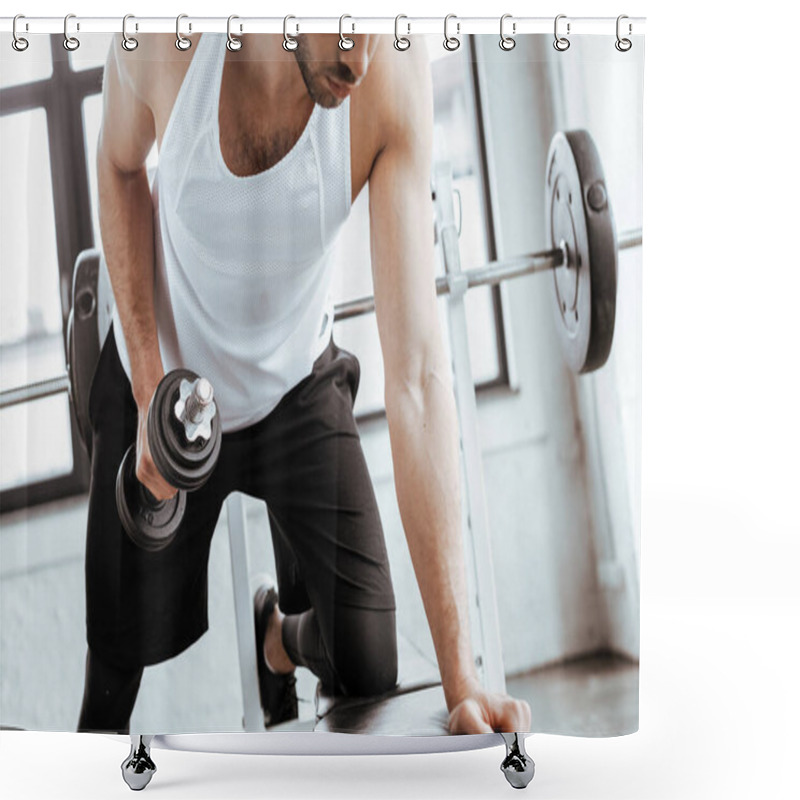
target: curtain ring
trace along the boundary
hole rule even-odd
[[[128,36],[127,31],[127,19],[135,18],[133,14],[128,14],[123,17],[122,30],[122,38],[121,45],[123,49],[129,52],[135,50],[138,46],[138,41],[136,38]],[[138,31],[138,24],[137,29]]]
[[[291,52],[297,49],[298,45],[297,40],[288,34],[288,20],[296,19],[293,15],[288,15],[284,18],[283,33],[284,39],[283,44],[283,48],[287,51]]]
[[[460,46],[460,38],[448,36],[448,24],[450,19],[457,19],[456,14],[449,14],[445,17],[444,24],[444,40],[443,45],[445,49],[451,52],[457,50]],[[460,23],[456,22],[456,32],[460,33]]]
[[[340,17],[339,24],[339,37],[340,35],[339,46],[342,51],[350,51],[355,45],[355,41],[349,37],[345,37],[343,33],[343,23],[345,19],[352,19],[351,15],[345,14]],[[355,28],[353,24],[353,32]]]
[[[406,15],[402,14],[395,17],[395,37],[394,46],[397,51],[405,51],[409,49],[411,45],[410,39],[404,36],[403,37],[399,36],[399,19],[407,19]],[[408,33],[410,33],[410,24],[407,22]]]
[[[624,19],[628,19],[628,15],[621,15],[617,18],[616,27],[616,39],[615,46],[618,51],[622,52],[626,52],[630,50],[632,46],[631,40],[627,38],[621,38],[620,34],[621,22]],[[628,33],[632,33],[632,27],[630,23],[628,25]]]
[[[29,42],[26,38],[20,37],[17,32],[17,21],[20,19],[25,19],[25,16],[21,14],[17,14],[13,19],[12,34],[13,35],[12,44],[13,49],[18,52],[23,52],[28,48]],[[27,30],[27,23],[26,28]]]
[[[231,33],[231,21],[240,18],[236,15],[231,15],[228,17],[227,28],[227,39],[226,46],[229,51],[234,52],[239,51],[242,47],[242,41]]]
[[[180,51],[186,51],[191,47],[192,41],[188,38],[183,36],[180,30],[180,25],[181,19],[188,18],[188,14],[179,14],[176,19],[176,39],[175,46]],[[189,30],[191,33],[191,22],[189,25]]]
[[[11,41],[11,46],[19,53],[28,49],[29,41],[21,36],[17,33],[17,19],[25,19],[25,14],[17,14],[11,27],[11,35],[14,37]],[[25,24],[25,30],[29,29],[27,21]]]
[[[499,46],[502,50],[507,51],[513,50],[516,44],[515,39],[511,36],[506,35],[504,32],[504,23],[506,19],[512,18],[512,14],[503,14],[500,20],[500,39]],[[512,33],[516,35],[516,23],[512,22]]]
[[[553,44],[554,48],[560,52],[566,51],[570,46],[570,40],[564,37],[559,36],[558,29],[558,24],[560,19],[565,19],[568,17],[564,14],[560,14],[555,17],[554,28],[554,33],[555,39]],[[567,36],[570,32],[570,23],[567,21]]]
[[[75,14],[70,13],[65,16],[64,21],[64,34],[63,47],[70,52],[77,50],[80,45],[80,41],[75,37],[69,35],[68,30],[68,22],[70,18],[76,18]]]

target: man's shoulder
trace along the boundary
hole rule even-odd
[[[412,47],[402,52],[393,47],[394,37],[390,35],[381,36],[366,79],[360,88],[364,90],[358,100],[363,112],[359,115],[369,119],[369,124],[379,128],[382,147],[390,143],[394,139],[400,137],[405,138],[420,123],[420,116],[432,115],[432,98],[430,64],[424,39],[420,37],[412,37]]]
[[[138,37],[140,45],[133,51],[124,51],[116,40],[110,45],[119,51],[116,56],[121,78],[126,81],[137,96],[152,107],[159,91],[172,82],[170,78],[173,74],[182,75],[187,68],[192,56],[192,51],[178,51],[175,45],[175,35],[167,33],[152,33]]]

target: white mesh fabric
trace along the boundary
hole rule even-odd
[[[315,106],[306,128],[291,151],[270,169],[248,177],[235,176],[225,165],[219,146],[219,93],[226,50],[224,34],[202,35],[171,113],[162,144],[157,172],[153,183],[155,242],[155,310],[164,369],[189,368],[211,380],[219,405],[223,433],[245,427],[268,415],[285,393],[307,375],[330,338],[334,311],[329,295],[332,243],[349,212],[351,191],[349,125],[349,99],[332,111]],[[129,358],[116,308],[113,321],[122,365],[130,378]]]

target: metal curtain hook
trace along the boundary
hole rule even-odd
[[[408,50],[411,45],[411,41],[406,37],[401,37],[399,34],[399,19],[407,19],[406,15],[402,14],[395,17],[395,36],[394,47],[399,51],[403,51]],[[407,23],[408,34],[410,32],[410,23]]]
[[[457,19],[456,14],[449,14],[445,17],[444,24],[444,40],[443,45],[445,49],[452,52],[456,50],[460,47],[460,39],[454,36],[452,37],[448,35],[448,25],[450,19]],[[456,34],[460,33],[460,23],[456,22]]]
[[[12,46],[16,51],[21,52],[27,49],[29,45],[28,39],[19,36],[17,32],[17,23],[19,19],[25,19],[24,15],[18,14],[13,18],[12,33],[13,38],[12,41]],[[26,24],[26,31],[27,29],[27,22]]]
[[[67,51],[76,51],[80,45],[80,41],[75,37],[68,34],[68,25],[69,19],[77,17],[75,14],[70,13],[65,16],[64,21],[64,35],[63,46]],[[77,28],[79,31],[79,23]]]
[[[341,50],[348,51],[352,49],[355,45],[355,41],[349,37],[345,37],[343,33],[343,23],[345,19],[353,19],[349,14],[345,14],[340,17],[339,24],[339,33],[340,39],[338,44]],[[352,26],[353,32],[355,29],[354,23]]]
[[[512,18],[512,14],[503,14],[500,20],[500,39],[499,46],[502,50],[507,51],[513,50],[516,44],[515,38],[504,33],[504,24],[506,19]],[[512,34],[516,34],[516,23],[512,21]]]
[[[621,26],[621,21],[624,19],[628,19],[628,15],[621,15],[617,18],[616,27],[616,39],[615,46],[618,51],[622,52],[626,52],[631,49],[632,43],[630,39],[626,38],[621,38],[620,34]],[[632,34],[632,25],[628,22],[628,33]]]
[[[565,37],[559,36],[558,29],[558,24],[560,19],[565,19],[568,17],[564,14],[560,14],[555,17],[554,28],[554,35],[555,39],[553,45],[555,49],[561,52],[567,50],[570,46],[570,41]],[[567,21],[567,36],[570,32],[570,23]]]
[[[176,40],[175,45],[178,50],[185,51],[191,47],[192,41],[188,38],[183,36],[180,29],[180,25],[181,19],[188,18],[188,14],[179,14],[176,19]],[[189,31],[191,34],[191,22],[189,25]]]
[[[239,51],[242,47],[242,41],[231,33],[231,24],[234,19],[239,19],[238,15],[232,15],[228,17],[227,28],[227,39],[226,46],[229,51],[234,52]],[[240,30],[241,32],[241,25]]]
[[[138,46],[138,41],[136,38],[128,36],[127,31],[127,20],[135,18],[133,14],[128,14],[123,17],[122,30],[122,38],[121,45],[124,50],[129,51],[135,50]],[[134,27],[138,30],[138,24]]]
[[[297,40],[288,34],[288,20],[296,19],[293,15],[288,15],[284,18],[283,33],[284,39],[283,44],[283,48],[287,51],[291,52],[297,49],[298,45]],[[296,26],[296,32],[300,27]]]

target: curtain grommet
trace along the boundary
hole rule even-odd
[[[516,23],[512,21],[512,35],[510,36],[504,32],[504,24],[506,19],[512,19],[512,14],[503,14],[500,20],[500,35],[499,48],[506,52],[513,50],[516,45],[516,41],[513,37],[516,33]]]
[[[340,17],[339,24],[339,41],[338,45],[341,50],[346,51],[352,50],[355,45],[355,41],[351,38],[345,36],[343,32],[343,24],[345,19],[353,19],[349,14],[345,14]],[[353,32],[355,29],[355,25],[353,24]]]
[[[175,45],[178,50],[184,52],[192,46],[192,41],[181,33],[180,26],[181,19],[188,18],[188,14],[179,14],[176,19],[176,40]],[[191,22],[189,25],[189,31],[191,35]]]
[[[407,19],[407,15],[401,14],[395,18],[395,35],[394,46],[396,50],[403,52],[409,49],[411,45],[410,39],[406,36],[399,36],[399,23],[400,19]],[[410,25],[408,22],[407,25],[408,33],[410,33]]]
[[[238,52],[243,46],[242,40],[233,34],[231,30],[231,24],[234,19],[239,19],[238,15],[229,15],[227,23],[227,39],[226,46],[229,51],[234,52]],[[241,31],[241,25],[240,27],[240,33]]]
[[[139,43],[137,38],[127,35],[127,19],[135,19],[134,14],[127,14],[123,17],[122,28],[122,38],[121,45],[124,50],[131,52],[137,48]]]
[[[450,52],[453,52],[459,49],[461,43],[459,38],[456,36],[449,36],[448,31],[449,19],[457,19],[456,14],[447,14],[444,20],[444,39],[443,44],[444,48]],[[456,21],[456,34],[460,33],[460,22]]]
[[[554,40],[553,45],[556,50],[560,52],[563,52],[569,49],[571,43],[568,38],[559,35],[558,28],[559,20],[563,19],[567,19],[567,15],[563,14],[560,14],[555,17],[554,26]],[[566,27],[566,32],[567,36],[570,34],[570,24],[568,20]]]
[[[78,38],[70,35],[68,31],[68,24],[70,19],[76,18],[76,14],[70,13],[64,17],[64,38],[62,44],[65,50],[73,53],[80,46],[80,42]],[[79,30],[79,24],[76,25],[76,30]]]
[[[23,52],[29,47],[29,40],[20,36],[17,32],[17,24],[19,19],[25,19],[25,16],[21,14],[16,14],[13,19],[12,32],[12,46],[15,51],[19,52]],[[26,31],[27,29],[27,22],[26,24]]]
[[[293,15],[288,15],[284,17],[283,34],[284,40],[282,44],[285,51],[292,52],[298,48],[298,43],[296,39],[289,35],[288,30],[288,21],[296,19]]]

